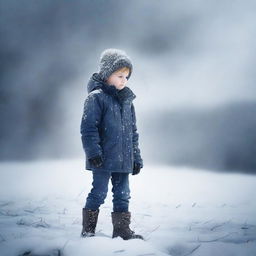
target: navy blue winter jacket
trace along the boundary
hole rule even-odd
[[[132,101],[137,97],[128,86],[124,87],[121,94],[119,90],[113,85],[109,85],[100,79],[98,73],[94,73],[87,84],[88,95],[85,101],[83,114],[81,124],[81,137],[84,150],[86,154],[86,170],[98,170],[114,172],[119,172],[132,173],[134,162],[140,164],[141,168],[143,167],[143,161],[140,154],[139,143],[138,144],[139,135],[137,131],[135,109]],[[103,157],[103,165],[99,168],[93,167],[87,159],[100,155]]]

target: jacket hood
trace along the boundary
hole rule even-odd
[[[93,74],[89,80],[87,87],[88,94],[93,91],[97,89],[101,89],[106,93],[118,99],[120,102],[130,99],[131,101],[136,98],[136,96],[129,87],[125,86],[122,90],[118,90],[114,85],[110,85],[104,82],[101,78],[99,74],[100,73],[93,73]]]
[[[101,79],[98,73],[94,73],[89,80],[89,81],[87,85],[87,90],[88,94],[94,90],[95,90],[102,87],[103,82],[104,83]]]

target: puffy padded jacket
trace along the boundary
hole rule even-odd
[[[142,169],[143,165],[143,161],[141,157],[138,140],[139,136],[137,129],[136,122],[135,108],[132,102],[136,97],[136,96],[128,86],[121,90],[116,89],[115,85],[109,85],[100,79],[98,73],[94,73],[90,79],[87,86],[88,94],[84,104],[84,109],[80,128],[83,147],[86,155],[86,161],[85,168],[88,170],[98,170],[114,172],[125,172],[132,173],[134,162],[139,163]],[[87,159],[100,155],[103,157],[103,165],[99,168],[93,167]]]

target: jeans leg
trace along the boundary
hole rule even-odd
[[[113,201],[113,211],[116,212],[127,212],[129,207],[130,192],[129,183],[129,173],[112,173],[111,178],[112,186],[113,198],[112,203]]]
[[[99,209],[100,205],[103,204],[106,197],[107,196],[109,179],[110,179],[111,173],[102,171],[93,171],[93,179],[92,186],[93,186],[90,192],[87,197],[85,207],[86,208],[90,209],[95,210]]]

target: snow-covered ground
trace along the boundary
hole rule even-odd
[[[256,176],[236,174],[223,174],[188,168],[181,168],[161,166],[146,166],[138,176],[130,176],[131,195],[130,208],[132,215],[131,228],[145,237],[147,241],[137,240],[124,241],[120,238],[111,239],[112,231],[111,216],[112,206],[111,181],[109,185],[109,193],[105,203],[101,208],[95,237],[86,239],[80,238],[82,211],[87,194],[90,190],[92,181],[91,172],[84,170],[84,163],[82,159],[69,161],[25,162],[0,163],[0,255],[6,256],[11,255],[40,255],[109,256],[132,256],[169,255],[178,256],[193,255],[202,256],[217,255],[224,256],[229,255],[256,256],[256,202],[255,198]]]

